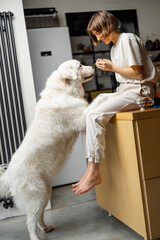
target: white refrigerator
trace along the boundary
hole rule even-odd
[[[44,89],[45,83],[47,79],[53,71],[57,69],[60,64],[67,60],[72,59],[72,54],[69,34],[68,27],[57,27],[55,28],[51,28],[29,29],[27,31],[28,39],[32,66],[36,95],[37,101],[39,98],[39,93]],[[86,169],[86,164],[84,150],[82,144],[81,137],[79,136],[75,144],[71,154],[67,160],[66,163],[54,181],[53,186],[56,186],[68,184],[79,181]]]

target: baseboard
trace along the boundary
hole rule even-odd
[[[11,208],[5,209],[2,204],[1,202],[0,207],[0,220],[2,220],[8,218],[19,216],[21,216],[25,215],[25,210],[21,210],[17,209],[15,205],[13,206],[15,207]],[[51,201],[49,200],[48,204],[45,210],[51,210]]]

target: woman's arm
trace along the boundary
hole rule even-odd
[[[115,73],[117,73],[125,77],[139,80],[144,80],[144,76],[143,67],[144,66],[136,65],[129,67],[121,67],[117,65],[114,64],[114,63],[107,59],[98,59],[96,62],[96,66],[100,69],[106,71],[111,71]]]

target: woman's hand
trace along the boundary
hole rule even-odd
[[[122,67],[114,64],[114,63],[107,59],[98,59],[95,64],[99,69],[106,71],[111,71],[115,73],[117,73],[125,77],[125,78],[129,78],[139,80],[141,81],[144,80],[144,72],[143,65],[134,65],[130,67]]]
[[[112,71],[113,67],[113,63],[111,61],[107,59],[98,59],[95,64],[99,69],[106,71]]]

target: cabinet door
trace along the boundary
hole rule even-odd
[[[146,180],[144,183],[146,191],[146,211],[148,215],[147,216],[148,218],[149,234],[148,238],[151,239],[155,239],[160,238],[160,224],[159,226],[160,220],[160,178],[154,178],[156,179]]]
[[[137,129],[138,143],[139,151],[140,155],[140,164],[142,172],[142,175],[143,179],[149,179],[157,177],[160,177],[160,149],[159,145],[160,141],[160,117],[154,117],[152,118],[139,120],[136,124]]]

